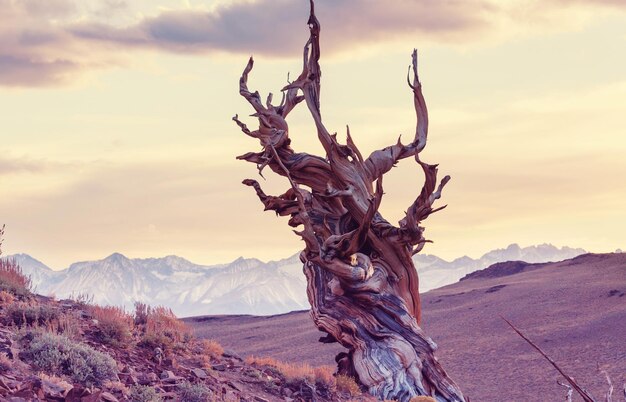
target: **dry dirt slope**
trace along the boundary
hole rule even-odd
[[[626,254],[587,254],[564,262],[542,264],[510,263],[497,264],[458,283],[423,294],[424,328],[440,346],[438,355],[446,368],[474,401],[564,401],[564,390],[556,384],[557,373],[501,320],[500,315],[508,318],[533,339],[574,377],[580,380],[600,399],[607,388],[597,369],[597,363],[607,369],[618,387],[626,382]],[[267,355],[288,361],[305,361],[314,364],[331,364],[339,346],[316,343],[319,334],[310,321],[306,311],[270,317],[235,316],[211,317],[198,317],[187,319],[199,335],[217,339],[226,347],[238,350],[241,354]]]

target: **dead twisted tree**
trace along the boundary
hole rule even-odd
[[[288,224],[302,229],[295,232],[305,241],[305,250],[300,254],[308,284],[307,291],[313,320],[320,330],[327,333],[321,342],[338,342],[349,350],[337,356],[338,372],[355,377],[371,394],[383,399],[406,401],[417,395],[428,395],[439,401],[466,401],[460,389],[448,376],[435,357],[436,344],[419,327],[421,312],[417,274],[411,256],[421,251],[426,242],[421,224],[428,216],[445,207],[433,208],[450,176],[447,176],[437,185],[437,165],[429,165],[419,158],[426,144],[428,129],[428,117],[417,69],[417,51],[413,52],[407,81],[413,94],[417,123],[414,140],[408,144],[397,142],[364,158],[353,141],[348,127],[346,144],[339,143],[336,134],[331,134],[323,123],[320,108],[320,28],[312,0],[309,22],[310,36],[304,48],[302,72],[297,79],[283,88],[281,104],[274,105],[271,93],[264,103],[259,94],[248,89],[248,77],[253,67],[253,58],[249,60],[240,79],[240,93],[251,105],[259,122],[258,130],[250,130],[236,115],[233,119],[245,134],[260,141],[262,150],[237,157],[256,164],[260,174],[267,167],[288,180],[290,187],[283,195],[275,196],[265,194],[257,181],[248,179],[242,183],[254,188],[265,209],[290,218]],[[425,173],[425,182],[420,193],[397,226],[386,221],[378,211],[383,194],[383,177],[399,160],[413,157]],[[319,140],[327,154],[323,157],[297,152],[291,149],[287,116],[301,101],[306,104],[315,123]]]

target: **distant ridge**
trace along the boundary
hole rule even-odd
[[[460,281],[471,279],[491,278],[495,278],[513,275],[522,272],[527,268],[533,266],[541,266],[546,265],[541,263],[529,263],[522,261],[507,261],[505,262],[496,263],[482,270],[476,271],[467,275],[460,279]]]
[[[101,260],[76,262],[64,270],[54,271],[38,260],[26,254],[19,254],[7,257],[16,259],[26,274],[30,275],[37,292],[64,298],[82,293],[92,295],[96,303],[110,305],[119,305],[131,310],[135,302],[140,301],[154,305],[164,305],[172,308],[178,316],[187,316],[217,314],[238,314],[271,315],[309,308],[306,292],[306,282],[298,254],[278,261],[263,262],[257,259],[240,257],[231,263],[207,266],[195,264],[181,257],[171,255],[160,258],[129,258],[119,253],[114,253]],[[465,256],[449,261],[428,254],[415,256],[414,260],[420,276],[420,288],[422,292],[457,282],[467,275],[496,263],[508,261],[523,261],[527,263],[535,263],[564,260],[585,253],[585,250],[566,247],[559,248],[548,244],[521,248],[518,244],[512,244],[505,248],[493,250],[476,259]]]

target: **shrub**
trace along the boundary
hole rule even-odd
[[[15,297],[10,293],[4,290],[1,290],[0,293],[0,304],[5,305],[9,305],[13,303],[15,299]]]
[[[86,293],[80,293],[76,294],[72,293],[69,298],[71,300],[77,304],[82,307],[85,307],[93,304],[94,299],[93,295],[90,295]]]
[[[93,317],[98,322],[97,325],[101,341],[114,346],[128,345],[132,337],[133,323],[133,319],[123,308],[112,306],[99,306],[95,305],[89,307],[89,311]]]
[[[335,379],[337,391],[347,393],[351,396],[357,396],[361,393],[359,385],[356,382],[354,378],[344,375],[337,375]]]
[[[64,336],[44,332],[33,334],[33,339],[25,349],[32,357],[33,365],[38,369],[51,374],[63,374],[69,376],[73,381],[90,386],[102,384],[106,380],[116,379],[116,361],[108,355],[100,352],[84,344],[73,341]]]
[[[23,297],[30,295],[30,291],[32,285],[30,277],[24,275],[21,268],[14,259],[1,258],[0,261],[0,289],[14,295]]]
[[[189,382],[183,382],[178,385],[179,396],[180,396],[182,402],[204,402],[208,401],[212,394],[209,388],[202,384],[193,384]]]
[[[51,324],[50,332],[53,332],[61,334],[71,339],[77,338],[82,334],[81,321],[77,316],[77,312],[67,311],[69,312],[62,313],[56,321]]]
[[[223,355],[224,351],[223,347],[215,340],[210,340],[204,339],[200,341],[200,343],[202,349],[201,353],[206,356],[212,359],[219,359]]]
[[[3,374],[9,371],[13,366],[13,362],[8,358],[7,354],[3,353],[0,353],[0,374]]]
[[[162,402],[162,397],[158,395],[157,391],[153,387],[149,386],[143,386],[139,385],[137,386],[132,386],[130,390],[129,401],[134,402]]]
[[[7,317],[10,323],[14,324],[20,327],[25,326],[51,326],[54,321],[58,321],[59,317],[59,310],[52,306],[41,304],[33,304],[21,302],[10,304],[7,310]]]
[[[153,348],[158,347],[169,352],[175,349],[183,347],[183,342],[188,342],[191,338],[191,333],[188,327],[174,315],[170,308],[159,306],[157,307],[147,307],[147,313],[146,322],[143,326],[143,335],[140,343],[145,346]]]
[[[15,260],[12,259],[0,258],[0,291],[5,291],[17,296],[29,296],[32,285],[30,277],[24,275],[20,267]],[[0,226],[0,257],[2,254],[2,247],[5,225]]]
[[[323,366],[315,367],[313,370],[316,384],[322,384],[331,385],[335,383],[334,372],[335,368],[332,366],[327,365]]]
[[[136,325],[144,325],[147,323],[148,317],[150,311],[150,307],[146,304],[141,302],[135,302],[135,314],[134,321]]]

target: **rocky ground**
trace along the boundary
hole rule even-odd
[[[233,351],[224,351],[217,343],[197,340],[181,327],[176,328],[184,334],[160,345],[146,327],[150,326],[134,317],[132,323],[118,311],[104,309],[107,315],[99,320],[94,317],[102,312],[100,307],[71,300],[57,301],[51,298],[34,295],[16,295],[3,290],[0,294],[0,400],[13,402],[38,400],[55,401],[157,401],[166,400],[191,402],[200,401],[300,401],[309,400],[326,401],[369,400],[347,384],[338,382],[326,368],[316,370],[306,366],[284,365],[271,361],[245,361]],[[117,332],[102,323],[119,320],[110,318],[116,314],[127,319],[129,333]],[[172,325],[166,324],[159,327],[166,336]],[[70,350],[68,360],[63,358],[64,351]],[[124,342],[116,342],[118,334]]]

